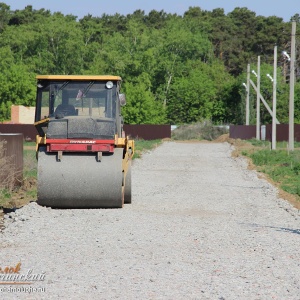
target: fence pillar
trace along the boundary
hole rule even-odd
[[[23,133],[0,133],[0,187],[4,188],[8,188],[10,189],[17,186],[21,186],[23,179]]]

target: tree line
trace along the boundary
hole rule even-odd
[[[264,74],[272,74],[274,44],[278,46],[279,51],[290,51],[291,22],[284,22],[282,18],[274,16],[269,17],[259,16],[245,7],[238,7],[226,15],[221,7],[210,11],[203,10],[199,7],[191,7],[182,15],[153,10],[147,14],[142,10],[137,10],[127,16],[118,14],[112,15],[102,14],[100,18],[89,14],[80,19],[73,15],[68,15],[43,9],[35,10],[30,4],[22,10],[11,10],[9,5],[0,2],[0,121],[10,119],[10,108],[12,104],[30,106],[34,106],[36,86],[35,78],[36,74],[104,74],[119,75],[123,78],[122,91],[126,94],[127,104],[123,109],[125,122],[131,124],[179,124],[196,122],[207,118],[216,123],[242,124],[245,120],[245,102],[246,92],[242,84],[246,79],[246,69],[248,62],[256,70],[257,55],[261,56],[261,92],[271,107],[272,93],[272,84]],[[289,63],[280,55],[278,63],[278,84],[277,109],[279,122],[283,123],[288,121]],[[300,83],[297,81],[295,89],[295,121],[300,122]],[[255,124],[255,97],[254,90],[251,95],[251,123]],[[262,106],[262,121],[269,123],[271,118]],[[299,14],[293,17],[299,22]],[[297,66],[300,61],[297,56]],[[300,48],[297,40],[297,49]]]

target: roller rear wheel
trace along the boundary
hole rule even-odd
[[[125,180],[125,190],[124,203],[126,204],[130,204],[132,199],[131,188],[131,161],[129,161],[128,165],[128,169],[127,174]]]

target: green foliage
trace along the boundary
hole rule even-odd
[[[124,122],[128,124],[163,124],[165,121],[165,114],[161,103],[157,102],[151,92],[147,76],[146,74],[143,74],[138,78],[136,83],[128,82],[124,84],[124,90],[126,94],[127,101],[127,105],[122,109],[122,114],[124,117]]]
[[[277,91],[276,95],[277,101],[277,117],[280,123],[288,123],[289,115],[288,116],[289,96],[289,84],[286,83],[286,79],[283,71],[283,67],[279,67],[277,70]],[[269,78],[265,75],[269,74],[274,78],[273,70],[273,66],[269,64],[263,63],[261,66],[261,71],[260,90],[262,95],[269,106],[272,110],[273,90],[273,84]],[[250,93],[250,124],[256,124],[256,94],[253,88],[251,88]],[[295,88],[295,123],[298,123],[300,120],[300,110],[297,109],[300,108],[300,83],[296,83]],[[273,119],[261,101],[261,124],[270,124]],[[245,71],[239,78],[239,86],[244,89],[239,91],[243,100],[246,98],[246,91],[242,86],[242,82],[244,82],[247,75]],[[257,85],[257,79],[254,74],[251,73],[251,80]],[[245,115],[244,109],[242,112],[244,119]],[[253,67],[253,70],[257,71],[257,67]],[[243,102],[243,109],[245,106],[245,102]]]
[[[208,12],[198,7],[191,7],[181,16],[153,10],[147,14],[143,11],[139,10],[125,16],[119,14],[94,17],[90,14],[79,20],[74,16],[51,12],[45,9],[35,10],[30,4],[22,10],[11,11],[9,6],[0,2],[0,64],[1,68],[0,81],[0,121],[10,119],[10,108],[12,104],[34,105],[35,74],[106,74],[119,75],[124,79],[123,88],[127,94],[127,105],[123,110],[126,122],[134,124],[189,123],[208,118],[215,123],[243,123],[245,119],[245,92],[241,84],[246,80],[245,68],[248,62],[255,62],[259,54],[262,60],[262,75],[261,92],[270,105],[272,97],[272,85],[265,76],[266,72],[272,74],[273,45],[277,43],[279,51],[285,50],[288,41],[286,32],[290,32],[290,23],[284,23],[281,18],[256,16],[253,12],[244,7],[238,7],[226,15],[221,7]],[[282,61],[282,67],[278,68],[278,101],[277,113],[281,123],[288,121],[288,102],[289,88],[287,82],[288,65]],[[300,123],[300,83],[297,81],[295,89],[295,121]],[[255,96],[251,92],[251,122],[254,123]],[[261,115],[263,123],[270,122],[270,117],[262,105]]]
[[[3,32],[7,25],[9,21],[10,17],[10,7],[4,3],[2,2],[0,2],[0,33]]]
[[[0,121],[10,119],[10,109],[12,104],[21,105],[28,105],[26,106],[34,105],[35,96],[35,92],[34,75],[28,71],[28,67],[22,63],[16,63],[12,53],[8,47],[0,48],[0,56],[4,58],[4,59],[0,61],[0,68],[3,70],[0,74]]]
[[[171,122],[175,124],[180,123],[189,123],[199,121],[204,118],[212,118],[213,103],[211,100],[215,94],[214,85],[212,79],[206,74],[197,69],[191,70],[190,71],[189,75],[174,79],[174,82],[170,90],[168,106],[168,116]]]
[[[168,97],[168,117],[171,123],[187,123],[196,122],[205,119],[212,119],[216,122],[221,122],[227,119],[226,114],[228,114],[227,107],[225,106],[226,100],[229,101],[230,95],[230,85],[235,81],[226,72],[221,62],[215,61],[210,64],[208,64],[201,62],[196,63],[192,61],[188,61],[186,66],[185,73],[180,77],[176,77],[170,89]]]

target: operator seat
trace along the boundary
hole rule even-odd
[[[69,100],[68,91],[64,90],[62,92],[62,104],[59,104],[55,110],[55,116],[63,115],[64,116],[74,116],[77,114],[74,106],[69,104]]]

